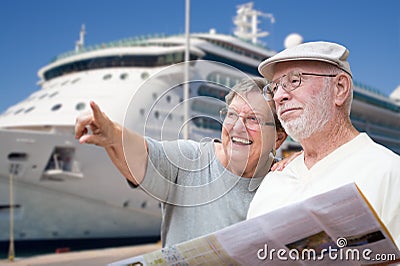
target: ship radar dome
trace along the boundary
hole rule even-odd
[[[302,43],[303,42],[303,38],[300,34],[296,33],[291,33],[285,38],[284,43],[284,47],[287,48],[293,47]]]
[[[400,85],[390,94],[390,98],[394,99],[396,102],[400,103]]]

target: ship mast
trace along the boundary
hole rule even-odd
[[[75,47],[75,51],[78,52],[82,50],[84,46],[84,38],[86,33],[85,29],[85,25],[83,24],[82,24],[80,33],[80,37],[78,41],[76,41]]]
[[[264,13],[253,9],[253,2],[249,2],[249,3],[237,6],[237,14],[234,19],[234,23],[236,27],[234,34],[238,37],[245,40],[251,40],[252,43],[256,44],[260,43],[259,42],[258,38],[268,36],[270,32],[264,31],[260,31],[257,25],[261,22],[258,19],[259,17],[268,18],[272,24],[276,21],[273,15],[268,13]]]

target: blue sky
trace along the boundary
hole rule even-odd
[[[1,70],[0,89],[2,93],[0,100],[0,113],[10,106],[26,98],[37,89],[37,70],[59,54],[74,49],[74,43],[79,37],[80,24],[86,24],[86,45],[100,44],[138,35],[160,33],[171,34],[184,33],[185,7],[185,0],[67,0],[0,0],[0,59]],[[400,0],[340,0],[330,1],[308,0],[299,1],[289,0],[253,0],[254,6],[257,10],[273,14],[276,20],[274,24],[265,23],[264,27],[270,31],[270,36],[262,40],[272,49],[278,51],[282,49],[284,40],[287,35],[294,32],[301,34],[305,41],[323,40],[339,42],[350,49],[350,61],[355,79],[388,95],[400,84]],[[236,0],[191,0],[191,32],[208,32],[211,27],[221,33],[232,34],[234,28],[232,20],[236,13],[236,6],[248,2]]]

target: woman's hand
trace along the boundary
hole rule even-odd
[[[89,114],[84,114],[77,117],[75,127],[75,138],[78,139],[81,144],[83,143],[94,144],[105,148],[118,143],[121,136],[121,130],[120,126],[113,122],[101,111],[99,107],[95,102],[91,101],[90,106],[93,112]],[[88,126],[92,133],[88,134],[89,133]]]
[[[300,155],[303,151],[299,151],[291,154],[291,155],[272,165],[271,170],[271,171],[275,171],[276,170],[281,171],[293,160]]]

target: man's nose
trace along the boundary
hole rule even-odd
[[[290,92],[288,92],[280,85],[278,85],[278,87],[274,94],[273,100],[274,100],[276,104],[278,104],[287,101],[291,96]]]

